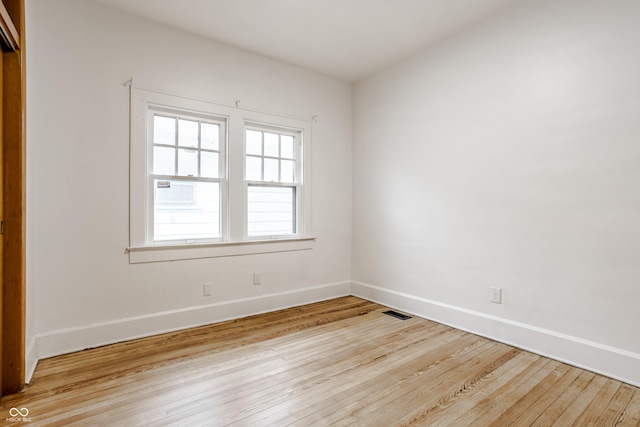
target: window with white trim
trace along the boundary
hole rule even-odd
[[[245,174],[247,201],[247,237],[279,236],[294,235],[298,233],[297,226],[298,202],[300,198],[301,166],[299,161],[301,153],[301,136],[299,132],[251,124],[245,124]]]
[[[224,182],[224,165],[225,120],[217,117],[190,113],[153,106],[149,106],[147,116],[150,128],[148,134],[148,149],[150,153],[148,202],[151,207],[148,211],[152,218],[148,218],[149,234],[153,243],[162,242],[181,243],[215,241],[222,239],[222,198]]]
[[[230,107],[132,88],[131,105],[130,241],[129,252],[139,254],[151,249],[138,262],[218,256],[270,252],[256,244],[269,244],[275,251],[309,249],[309,244],[293,244],[297,242],[313,240],[310,233],[310,181],[309,152],[310,121]],[[273,241],[294,242],[290,244],[273,245]],[[248,250],[241,249],[246,242]]]

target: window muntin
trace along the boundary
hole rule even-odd
[[[150,110],[151,131],[149,138],[150,145],[149,182],[152,187],[148,190],[151,217],[148,222],[150,228],[149,235],[152,242],[178,242],[188,243],[221,240],[223,236],[222,199],[222,179],[225,165],[222,161],[225,124],[224,120],[187,115],[183,112],[173,112],[166,109]]]
[[[245,128],[245,172],[247,207],[247,238],[289,236],[298,234],[298,213],[301,176],[301,132],[249,124]]]

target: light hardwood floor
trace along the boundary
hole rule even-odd
[[[97,348],[41,361],[29,386],[21,393],[0,399],[0,424],[13,426],[70,425],[105,426],[205,425],[218,426],[315,426],[338,425],[389,426],[413,425],[490,426],[640,426],[640,389],[574,367],[416,317],[404,321],[382,314],[387,308],[352,296],[213,325]],[[28,423],[10,416],[11,408],[28,408]]]

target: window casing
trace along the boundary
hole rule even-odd
[[[140,89],[132,87],[131,100],[130,242],[130,262],[147,262],[186,259],[288,250],[310,249],[313,239],[310,229],[310,121],[213,104]],[[255,143],[257,135],[260,139],[258,150]]]

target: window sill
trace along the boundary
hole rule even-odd
[[[315,237],[306,238],[300,238],[265,240],[237,242],[230,242],[203,244],[132,247],[127,248],[130,264],[160,262],[195,259],[248,255],[268,253],[297,251],[313,249]]]

